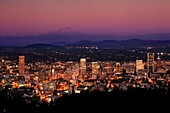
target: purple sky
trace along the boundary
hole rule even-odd
[[[170,0],[0,0],[0,35],[16,35],[23,36],[21,35],[42,34],[56,31],[64,26],[68,26],[73,29],[80,32],[97,34],[120,35],[131,35],[153,33],[165,33],[170,32]]]

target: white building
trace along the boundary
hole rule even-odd
[[[86,58],[81,58],[80,61],[80,76],[82,76],[82,77],[86,75]]]

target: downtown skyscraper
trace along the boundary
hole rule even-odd
[[[25,72],[25,56],[19,56],[19,76],[22,76]]]
[[[150,72],[153,73],[154,71],[154,53],[149,52],[148,54],[147,52],[147,61],[148,73]]]
[[[86,76],[86,58],[81,58],[80,61],[80,75],[82,78],[85,74]]]

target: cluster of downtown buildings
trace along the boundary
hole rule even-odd
[[[85,59],[87,58],[81,58],[79,62],[75,61],[59,62],[61,61],[51,63],[45,62],[25,63],[25,56],[19,56],[19,60],[14,61],[10,61],[2,59],[0,59],[0,92],[7,87],[10,91],[11,97],[13,93],[18,92],[22,93],[24,98],[29,97],[36,96],[40,96],[40,101],[44,100],[49,102],[53,99],[56,99],[66,94],[70,95],[74,93],[79,93],[83,90],[87,90],[91,91],[95,90],[106,91],[111,91],[115,89],[125,90],[125,92],[129,88],[136,88],[136,87],[149,89],[162,88],[168,89],[170,82],[170,61],[161,61],[160,54],[155,60],[154,53],[147,53],[147,61],[145,62],[142,60],[136,60],[136,62],[127,62],[105,61],[90,62]]]

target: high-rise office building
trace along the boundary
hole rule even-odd
[[[99,66],[98,62],[92,62],[92,78],[97,79],[97,75],[99,75],[100,71],[99,73],[100,69],[99,71],[100,66]]]
[[[25,56],[19,56],[19,75],[22,76],[25,72]]]
[[[161,59],[159,53],[158,54],[157,62],[156,69],[157,70],[161,69]]]
[[[74,85],[76,85],[78,76],[79,76],[79,69],[72,69],[72,73],[73,72],[71,79],[72,77],[72,82],[70,82]]]
[[[100,66],[99,66],[98,62],[92,62],[92,74],[98,75],[99,74],[99,70]]]
[[[143,60],[136,60],[136,72],[138,73],[139,68],[140,69],[144,69],[144,67]]]
[[[149,53],[151,52],[147,53],[147,60],[148,72],[149,72],[153,73],[154,71],[154,53]]]
[[[81,58],[80,61],[80,76],[84,77],[82,76],[86,75],[86,58]]]

